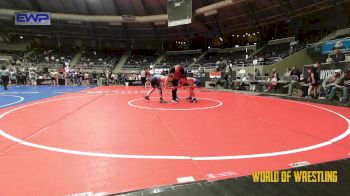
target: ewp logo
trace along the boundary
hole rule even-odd
[[[15,16],[15,25],[51,25],[51,18],[50,13],[44,12],[25,12],[21,13],[16,13]]]

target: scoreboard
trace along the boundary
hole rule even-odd
[[[168,21],[168,25],[169,27],[187,24],[190,24],[192,20],[192,0],[168,0],[167,7]]]

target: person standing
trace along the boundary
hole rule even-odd
[[[178,88],[180,78],[182,78],[185,74],[184,68],[182,66],[178,65],[177,65],[170,69],[169,73],[175,75],[173,76],[172,85],[173,86],[172,93],[172,101],[174,102],[178,102],[179,100],[178,96],[177,95],[177,86]]]
[[[17,80],[16,71],[12,69],[8,70],[10,71],[10,84],[13,85],[17,85],[18,84]]]
[[[37,74],[35,70],[33,68],[31,71],[30,69],[29,76],[29,81],[30,85],[35,86],[37,85]]]
[[[309,75],[308,81],[309,83],[308,94],[307,98],[310,99],[312,98],[312,94],[315,99],[317,95],[317,90],[319,86],[320,81],[319,72],[319,68],[321,64],[320,62],[316,62],[312,68],[311,69]]]
[[[145,87],[145,84],[147,80],[146,77],[146,71],[147,70],[143,69],[140,74],[141,78],[142,86]]]
[[[8,90],[7,85],[8,87],[10,77],[10,73],[6,68],[6,66],[2,66],[0,74],[3,85],[4,86],[4,90]]]

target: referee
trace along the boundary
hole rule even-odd
[[[171,72],[174,76],[172,82],[173,89],[172,92],[172,98],[173,102],[178,102],[179,100],[178,96],[177,95],[177,89],[180,78],[185,75],[185,71],[184,71],[183,67],[179,66],[181,65],[177,65],[173,67],[172,67],[169,72],[170,74]]]
[[[6,66],[2,66],[2,69],[0,70],[0,74],[2,82],[4,86],[4,90],[8,90],[7,85],[8,87],[9,81],[10,72],[6,69]]]

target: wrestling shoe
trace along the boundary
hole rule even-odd
[[[160,99],[160,103],[164,104],[167,103],[167,102],[162,99]]]
[[[187,97],[186,100],[192,100],[192,97]]]
[[[173,99],[172,102],[173,103],[177,103],[180,102],[176,99]]]
[[[198,102],[197,101],[197,100],[198,99],[194,98],[189,102],[194,103]]]
[[[143,97],[147,100],[150,100],[149,96],[147,96]]]

